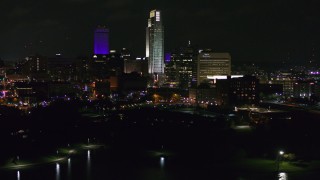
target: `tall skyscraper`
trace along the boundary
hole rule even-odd
[[[97,55],[105,55],[110,53],[109,44],[109,29],[108,29],[104,27],[99,27],[101,26],[97,27],[94,33],[94,54]]]
[[[152,10],[149,17],[148,22],[148,26],[146,29],[146,56],[149,60],[148,65],[148,70],[149,74],[157,75],[161,76],[164,72],[164,32],[163,28],[161,15],[161,11],[157,10]]]

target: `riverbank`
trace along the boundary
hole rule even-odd
[[[48,154],[45,156],[40,156],[32,158],[25,158],[20,156],[9,158],[8,159],[3,165],[0,165],[0,170],[20,170],[34,167],[39,166],[43,166],[49,164],[61,162],[65,161],[72,156],[76,156],[76,155],[85,153],[88,150],[94,150],[107,147],[103,144],[94,144],[91,143],[87,144],[78,144],[70,145],[67,147],[62,147],[57,149],[55,154]]]

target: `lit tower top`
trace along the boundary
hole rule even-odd
[[[152,10],[148,19],[148,25],[146,29],[146,55],[149,59],[148,68],[148,72],[151,74],[157,73],[158,74],[163,74],[164,72],[164,32],[162,24],[161,11],[157,10]]]
[[[109,29],[108,29],[104,27],[100,27],[100,26],[96,28],[94,34],[94,54],[97,55],[105,55],[110,53],[109,44]]]

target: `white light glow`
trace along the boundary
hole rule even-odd
[[[158,11],[156,11],[156,21],[160,21],[160,12]]]
[[[215,75],[211,76],[209,75],[208,74],[207,79],[227,79],[227,76],[225,75]],[[239,78],[243,77],[243,75],[231,75],[231,78]]]
[[[59,163],[56,163],[56,180],[60,180],[60,167]]]
[[[166,158],[162,157],[160,159],[160,167],[163,168],[165,163],[165,159]]]
[[[287,180],[288,178],[287,179],[287,174],[283,172],[280,172],[278,176],[279,178],[279,180]]]
[[[71,178],[71,158],[68,158],[68,176],[70,180]]]
[[[20,171],[17,171],[17,180],[20,180]]]
[[[87,176],[89,180],[91,178],[89,178],[91,174],[91,154],[89,149],[87,152]]]

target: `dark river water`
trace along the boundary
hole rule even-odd
[[[158,136],[152,135],[154,130],[145,132],[143,136],[138,136],[140,128],[122,139],[115,142],[121,142],[125,139],[128,146],[113,148],[107,148],[92,150],[86,150],[74,155],[63,162],[38,165],[26,169],[12,170],[0,170],[0,180],[91,180],[204,180],[208,179],[227,180],[271,180],[275,179],[279,180],[308,179],[318,179],[318,172],[305,173],[297,172],[281,173],[281,177],[275,172],[256,171],[252,172],[246,168],[224,165],[224,156],[229,154],[224,152],[222,156],[219,152],[227,151],[225,149],[219,150],[215,150],[217,147],[213,145],[212,149],[206,150],[206,146],[195,146],[205,139],[210,143],[219,141],[221,135],[206,137],[206,133],[202,130],[190,135],[180,133],[183,131],[174,130],[170,133],[167,131],[160,131],[162,136],[167,136],[162,139]],[[153,142],[162,141],[170,141],[173,147],[178,143],[186,149],[192,149],[184,152],[184,154],[174,154],[162,156],[158,154],[129,147],[139,141],[131,141],[134,139],[142,139],[141,144],[149,143],[150,144],[160,144]],[[219,160],[219,162],[206,157],[216,153],[217,154],[212,156]],[[179,127],[185,124],[184,120],[188,117],[183,116],[183,122],[179,124]],[[160,122],[158,121],[152,121],[152,125]],[[194,134],[198,134],[197,138],[193,138]],[[193,145],[198,148],[189,148]],[[189,118],[191,123],[193,118]],[[134,138],[129,138],[135,134]],[[202,137],[199,133],[203,133]],[[208,154],[202,153],[207,152]]]
[[[14,170],[2,170],[0,176],[0,180],[71,180],[69,179],[78,180],[84,179],[89,180],[181,180],[186,180],[191,179],[195,180],[202,179],[234,179],[238,180],[249,179],[279,179],[276,174],[270,173],[265,174],[261,173],[257,173],[253,174],[249,172],[242,172],[239,170],[222,168],[204,160],[189,160],[188,157],[179,157],[169,156],[165,157],[159,156],[154,156],[141,153],[136,156],[131,152],[125,155],[115,153],[111,153],[107,148],[103,150],[87,150],[80,154],[74,156],[63,162],[41,165],[26,169]]]

